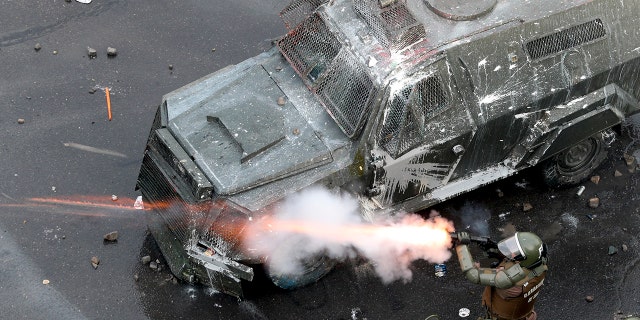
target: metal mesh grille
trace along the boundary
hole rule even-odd
[[[306,20],[278,42],[279,49],[301,76],[315,82],[319,76],[329,65],[340,49],[340,43],[328,29],[319,16],[316,14]]]
[[[138,183],[147,203],[153,210],[152,214],[159,214],[166,223],[168,227],[182,243],[186,243],[191,232],[198,217],[203,215],[203,213],[208,212],[209,206],[205,203],[197,203],[188,201],[178,193],[176,184],[166,177],[156,163],[148,153],[144,156]]]
[[[532,59],[536,59],[561,52],[570,48],[604,37],[606,33],[605,27],[600,19],[595,19],[595,20],[566,29],[526,43],[525,47],[527,52]]]
[[[294,0],[280,12],[280,15],[285,24],[286,28],[290,30],[296,26],[306,18],[312,13],[321,5],[329,1],[330,0]]]
[[[358,127],[366,113],[369,98],[372,94],[373,84],[364,69],[348,51],[344,50],[336,59],[333,65],[317,88],[317,92],[323,101],[325,106],[338,124],[349,137],[354,136],[357,131]]]
[[[200,233],[218,250],[224,255],[232,259],[238,258],[240,254],[239,248],[248,219],[246,215],[241,211],[228,203],[216,202],[214,206],[207,217],[207,221],[201,224],[202,228]]]
[[[398,50],[410,45],[418,41],[426,36],[425,28],[417,22],[405,5],[403,1],[399,1],[385,8],[380,8],[378,1],[364,0],[354,0],[354,7],[356,11],[369,26],[371,28],[374,35],[382,45],[394,50]]]
[[[412,87],[407,87],[398,92],[391,101],[388,114],[385,119],[384,124],[379,136],[379,140],[383,146],[392,156],[396,157],[406,152],[425,140],[423,129],[427,121],[433,117],[448,105],[448,99],[446,93],[443,88],[441,81],[438,77],[427,77],[416,84]]]
[[[357,132],[368,107],[369,98],[374,92],[374,86],[365,69],[347,49],[341,51],[341,44],[325,25],[319,15],[315,14],[299,25],[278,43],[279,49],[300,75],[318,95],[329,112],[347,136],[353,137]]]

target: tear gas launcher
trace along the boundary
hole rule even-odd
[[[504,256],[498,249],[497,243],[488,237],[471,235],[466,232],[451,232],[450,235],[455,245],[464,244],[476,243],[483,251],[485,251],[490,258],[502,259]]]

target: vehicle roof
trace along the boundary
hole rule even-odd
[[[397,0],[398,3],[404,3],[417,22],[425,28],[425,37],[411,46],[395,51],[383,45],[373,36],[362,36],[372,31],[365,21],[359,16],[354,8],[354,2],[364,0],[335,0],[327,3],[321,10],[323,14],[329,17],[329,23],[333,23],[335,28],[339,28],[342,34],[346,37],[352,48],[368,61],[362,61],[369,66],[374,76],[380,80],[386,76],[390,70],[401,63],[426,54],[438,52],[441,47],[485,30],[511,23],[524,23],[534,21],[595,0],[415,0]],[[454,20],[460,18],[460,13],[469,13],[473,16],[474,10],[465,7],[476,7],[489,6],[490,10],[483,14],[476,10],[479,16],[466,20]],[[385,0],[368,0],[374,7]],[[376,68],[372,68],[372,57],[376,63]],[[444,6],[449,6],[440,11],[440,15],[435,13]],[[442,16],[451,13],[451,19]]]

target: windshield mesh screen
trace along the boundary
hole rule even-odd
[[[339,51],[341,46],[338,41],[328,29],[319,16],[316,14],[306,20],[278,42],[279,49],[290,62],[296,71],[304,78],[314,83],[321,73],[327,68]]]
[[[362,66],[355,61],[354,57],[345,50],[341,52],[324,79],[318,86],[317,91],[323,101],[325,106],[338,124],[349,137],[354,136],[362,119],[366,113],[369,98],[372,93],[373,84]]]
[[[571,27],[567,29],[527,42],[525,46],[528,54],[532,59],[536,59],[558,53],[568,49],[603,37],[606,35],[606,31],[602,22],[599,18],[586,23]]]
[[[366,70],[351,52],[346,49],[342,49],[339,41],[327,27],[319,15],[315,14],[299,25],[278,42],[279,49],[312,91],[316,93],[329,113],[347,136],[352,137],[356,135],[367,112],[370,98],[375,92],[375,87]]]
[[[378,1],[364,0],[354,0],[354,9],[369,26],[380,43],[384,46],[394,50],[399,50],[408,46],[426,37],[426,33],[423,25],[419,24],[412,14],[405,5],[405,1],[399,1],[385,8],[381,8]]]
[[[321,5],[329,1],[330,0],[294,0],[279,13],[286,26],[289,30],[295,27],[307,17],[315,10]]]

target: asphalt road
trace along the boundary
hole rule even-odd
[[[465,281],[452,259],[446,277],[435,278],[432,264],[415,263],[413,282],[384,285],[372,273],[366,261],[345,262],[317,284],[295,291],[277,290],[258,271],[255,282],[245,284],[246,300],[240,301],[204,288],[174,282],[166,269],[156,272],[141,264],[140,257],[149,255],[163,263],[140,212],[133,208],[135,182],[151,122],[162,95],[229,64],[236,63],[270,48],[270,40],[286,32],[276,13],[287,4],[287,0],[184,1],[150,0],[95,0],[90,4],[61,1],[0,1],[0,190],[0,319],[423,319],[432,314],[439,314],[441,319],[458,319],[459,308],[470,308],[474,319],[479,313],[481,288]],[[456,223],[456,228],[480,232],[479,226],[488,226],[488,234],[495,238],[514,229],[538,232],[549,245],[551,255],[550,272],[537,305],[540,319],[613,319],[615,311],[640,314],[640,218],[639,175],[628,171],[621,154],[639,148],[624,136],[610,152],[610,159],[597,173],[602,177],[599,183],[586,182],[583,196],[576,196],[576,189],[549,190],[530,171],[439,205],[436,209]],[[108,121],[104,87],[110,87],[113,120]],[[104,243],[102,235],[112,231],[120,232],[117,243]],[[587,198],[598,195],[602,205],[594,209],[587,206]],[[98,57],[89,60],[86,47],[96,48]],[[115,58],[107,58],[107,46],[118,49]],[[94,255],[101,260],[96,269],[89,262]],[[530,203],[533,209],[524,212],[523,203]],[[618,250],[610,256],[610,245]],[[623,174],[616,178],[615,169]]]

